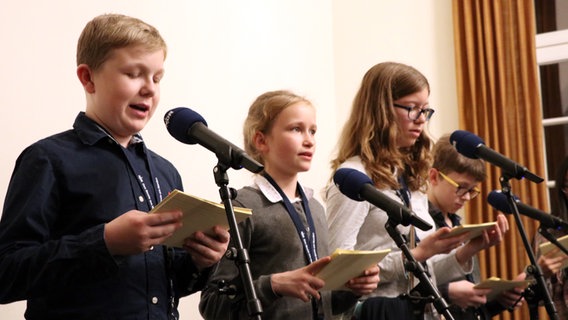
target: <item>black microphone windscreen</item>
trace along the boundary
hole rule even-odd
[[[509,203],[506,195],[501,192],[493,190],[489,194],[487,198],[488,203],[493,207],[499,211],[509,214],[511,214],[513,211]]]
[[[207,126],[205,119],[201,115],[194,111],[188,108],[183,107],[180,107],[169,110],[164,116],[164,122],[169,133],[175,138],[181,142],[189,144],[195,144],[198,142],[196,140],[189,136],[188,132],[191,127],[196,123],[201,123],[206,126]]]
[[[365,184],[369,184],[373,185],[372,180],[365,174],[355,169],[347,168],[341,168],[336,171],[333,178],[334,182],[341,192],[345,195],[351,199],[358,201],[362,201],[362,198],[360,196],[361,189]]]
[[[476,159],[479,157],[476,154],[477,147],[482,144],[484,144],[484,142],[481,138],[474,134],[470,132],[463,130],[455,130],[450,136],[450,142],[456,149],[459,153],[469,158]]]

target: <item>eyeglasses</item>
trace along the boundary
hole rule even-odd
[[[470,189],[465,188],[461,186],[456,182],[441,172],[438,172],[442,178],[452,185],[457,188],[456,193],[457,196],[461,197],[465,196],[468,192],[471,200],[480,194],[480,190],[476,187],[474,187]]]
[[[414,121],[418,119],[423,113],[425,117],[426,122],[427,121],[431,118],[435,111],[434,109],[428,108],[421,109],[421,108],[417,106],[413,107],[405,106],[398,104],[395,103],[394,106],[395,107],[407,110],[409,120]]]

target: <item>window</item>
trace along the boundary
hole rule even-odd
[[[536,25],[537,31],[536,41],[537,51],[537,61],[539,68],[541,87],[541,96],[543,111],[543,117],[545,153],[548,180],[551,181],[549,188],[554,186],[553,180],[558,166],[568,154],[568,48],[568,2],[564,0],[535,0]],[[550,200],[552,212],[558,207],[554,195]]]

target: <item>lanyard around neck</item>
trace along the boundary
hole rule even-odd
[[[141,168],[136,158],[136,146],[134,146],[132,153],[121,145],[107,130],[98,124],[96,125],[105,135],[111,139],[118,145],[125,157],[143,192],[148,204],[150,210],[154,208],[155,204],[143,177],[142,173],[146,171],[145,168]],[[162,201],[163,197],[158,177],[152,173],[156,172],[156,171],[150,158],[148,155],[149,152],[140,136],[135,135],[133,138],[137,139],[138,143],[142,143],[143,161],[148,165],[148,175],[154,187],[154,194],[158,203]]]
[[[290,217],[294,224],[304,248],[304,251],[310,263],[316,261],[318,258],[317,251],[316,232],[308,201],[304,192],[299,183],[297,183],[297,189],[301,199],[301,204],[304,210],[309,229],[309,233],[305,228],[297,211],[283,191],[269,174],[265,173],[263,175],[271,184],[280,195]]]
[[[137,180],[141,188],[148,203],[150,210],[154,208],[155,204],[152,195],[151,195],[144,179],[144,175],[142,175],[142,172],[145,172],[145,168],[141,168],[137,159],[135,160],[136,146],[133,153],[128,150],[121,148],[127,160],[129,165]],[[143,144],[142,147],[144,152],[143,161],[147,164],[148,168],[148,176],[150,179],[149,183],[151,183],[154,188],[154,195],[157,202],[156,204],[163,200],[163,197],[158,177],[154,173],[153,163],[148,155],[147,150]]]
[[[396,192],[398,196],[404,203],[407,208],[411,209],[411,204],[410,202],[411,194],[405,180],[403,176],[398,176],[398,181],[400,185],[400,189]]]

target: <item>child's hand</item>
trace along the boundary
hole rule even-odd
[[[549,278],[553,275],[560,271],[560,269],[564,263],[568,258],[568,256],[564,254],[559,254],[561,253],[560,248],[556,247],[545,255],[541,255],[538,260],[538,264],[542,270],[544,277]]]
[[[216,226],[212,228],[213,234],[212,236],[201,231],[196,232],[191,236],[184,240],[184,248],[191,256],[199,271],[212,266],[218,262],[222,258],[226,251],[229,243],[230,236],[227,230],[220,226]]]
[[[467,239],[468,233],[464,233],[458,236],[443,238],[439,238],[450,232],[450,228],[444,227],[439,229],[434,233],[421,240],[416,248],[412,249],[412,253],[416,260],[420,262],[425,261],[431,257],[437,254],[444,253],[448,253],[452,250],[462,245],[465,240]]]
[[[104,228],[104,238],[107,248],[112,255],[131,255],[141,253],[153,249],[153,245],[158,245],[163,242],[166,238],[172,235],[174,231],[181,227],[182,211],[177,211],[165,212],[158,214],[150,214],[136,210],[131,210],[114,219],[106,224]]]
[[[316,261],[305,267],[286,272],[274,274],[271,277],[271,285],[274,292],[279,295],[284,296],[288,296],[298,298],[305,302],[310,301],[312,297],[320,300],[320,295],[318,291],[320,289],[325,285],[325,281],[313,275],[318,272],[331,261],[331,257],[327,256]]]
[[[490,247],[499,244],[503,240],[504,236],[509,229],[509,225],[507,220],[504,214],[499,214],[496,221],[497,223],[495,227],[485,230],[484,230],[482,235],[471,240],[468,244],[472,246],[474,251],[479,251]]]
[[[503,239],[505,234],[509,229],[508,222],[506,218],[503,214],[499,214],[496,221],[497,223],[494,227],[483,231],[482,235],[471,240],[468,243],[458,250],[456,256],[459,262],[463,263],[468,260],[475,255],[481,250],[485,249],[500,243]]]
[[[453,304],[457,305],[462,308],[472,307],[476,308],[486,303],[487,301],[486,295],[490,293],[492,289],[477,289],[473,287],[476,285],[466,280],[462,280],[460,281],[450,282],[448,288],[448,293],[449,299]]]
[[[376,265],[365,270],[361,276],[354,278],[350,280],[346,283],[346,287],[352,290],[353,293],[360,296],[370,294],[376,289],[380,279],[379,275],[380,271],[379,267]]]
[[[507,308],[511,309],[515,309],[521,307],[525,298],[521,298],[524,288],[520,287],[521,288],[514,288],[503,292],[495,298],[500,304]],[[523,272],[516,276],[514,280],[525,280],[526,274]]]

